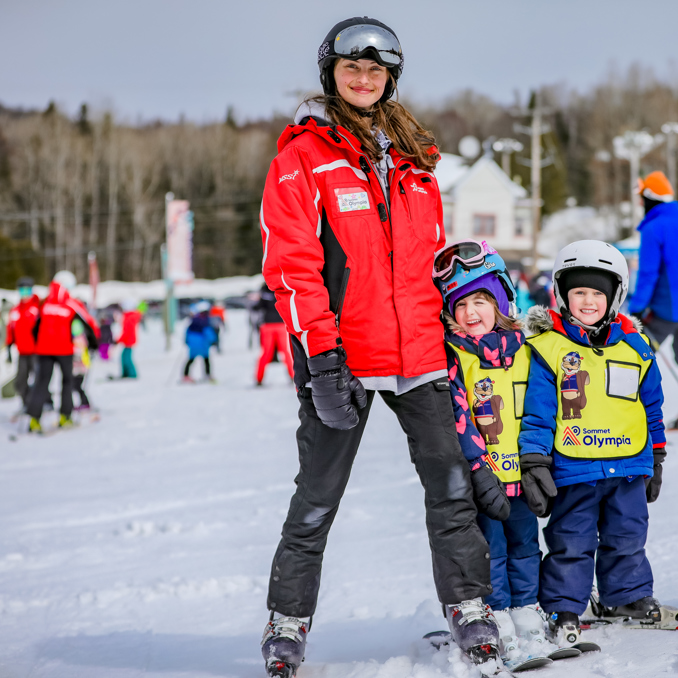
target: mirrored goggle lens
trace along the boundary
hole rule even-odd
[[[335,39],[334,48],[337,55],[349,57],[356,57],[369,47],[375,49],[383,62],[389,65],[399,65],[401,60],[401,47],[395,36],[388,31],[380,27],[371,25],[359,25],[349,27],[340,32]]]
[[[466,242],[458,244],[443,251],[438,257],[435,262],[435,270],[441,274],[451,267],[455,260],[455,258],[465,263],[467,262],[474,263],[473,260],[478,259],[477,263],[480,263],[483,252],[482,248],[478,243],[472,242]]]
[[[31,296],[32,292],[32,288],[30,287],[19,287],[18,290],[20,296],[22,297],[27,296]]]

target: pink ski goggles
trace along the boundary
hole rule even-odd
[[[435,256],[432,276],[434,280],[440,278],[443,282],[449,280],[456,272],[458,265],[460,265],[464,268],[469,269],[475,268],[483,264],[487,255],[497,254],[496,250],[488,245],[486,241],[478,242],[474,240],[464,240],[447,246],[437,252]]]

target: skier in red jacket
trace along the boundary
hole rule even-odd
[[[83,304],[70,296],[69,292],[74,288],[76,283],[75,276],[69,271],[60,271],[55,275],[49,288],[48,295],[41,305],[39,318],[34,330],[38,360],[38,377],[30,396],[27,411],[30,416],[30,431],[41,432],[40,416],[49,391],[49,385],[55,364],[59,364],[62,375],[62,387],[59,426],[66,427],[73,424],[71,417],[73,406],[72,396],[73,386],[73,342],[71,324],[75,318],[79,318],[83,323],[90,347],[96,348],[99,331],[98,323],[88,312]]]
[[[395,413],[408,438],[411,457],[423,485],[435,583],[456,640],[458,628],[471,629],[478,655],[497,653],[498,633],[480,598],[491,591],[488,545],[476,524],[472,473],[460,449],[448,387],[439,294],[430,281],[435,252],[444,245],[442,203],[433,170],[439,157],[434,140],[401,105],[390,100],[402,70],[402,50],[394,32],[379,21],[360,16],[335,25],[317,52],[324,95],[304,102],[281,138],[266,181],[260,216],[263,242],[263,274],[277,298],[277,307],[293,340],[295,382],[298,390],[300,426],[297,432],[300,466],[296,489],[272,566],[268,596],[270,619],[261,644],[269,675],[294,675],[302,659],[311,617],[315,612],[326,540],[343,495],[376,391]],[[460,643],[471,656],[471,645]]]
[[[130,378],[137,379],[137,371],[133,360],[132,349],[136,346],[137,340],[137,327],[143,318],[143,314],[137,308],[135,303],[131,300],[124,300],[121,305],[123,312],[121,334],[116,343],[122,344],[123,348],[121,356],[121,365],[122,369],[121,376],[122,379]]]
[[[6,337],[6,344],[8,348],[8,361],[11,362],[11,346],[15,344],[19,355],[15,385],[15,390],[22,400],[24,411],[27,405],[29,389],[28,383],[31,375],[35,373],[35,338],[33,332],[39,313],[39,297],[33,293],[34,280],[29,277],[22,277],[16,282],[20,298],[19,303],[10,311]]]

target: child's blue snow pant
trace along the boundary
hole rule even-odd
[[[511,607],[519,607],[536,603],[538,599],[540,562],[542,554],[539,547],[537,518],[529,509],[522,495],[510,497],[511,511],[509,518],[504,522],[491,519],[479,512],[477,522],[490,546],[492,594],[485,597],[485,602],[495,609],[499,610]]]
[[[631,480],[625,477],[599,480],[594,484],[582,483],[559,487],[553,510],[544,534],[549,551],[542,565],[539,600],[545,612],[568,611],[581,615],[586,609],[593,582],[595,557],[595,570],[600,598],[603,605],[611,607],[627,604],[653,594],[653,575],[644,549],[648,527],[648,513],[644,478],[639,476]]]

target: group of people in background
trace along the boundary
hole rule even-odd
[[[98,347],[102,359],[108,360],[110,346],[115,343],[122,343],[122,378],[136,378],[137,374],[132,357],[132,350],[137,340],[137,327],[144,316],[133,302],[123,302],[121,322],[122,330],[120,337],[114,341],[112,330],[113,316],[108,312],[103,312],[101,325],[81,301],[71,296],[77,281],[71,271],[59,271],[49,285],[46,297],[42,300],[33,292],[34,280],[24,276],[17,281],[19,303],[11,309],[6,331],[7,361],[12,362],[12,346],[17,350],[18,361],[14,387],[22,402],[22,409],[18,416],[25,414],[29,419],[28,428],[29,432],[40,433],[43,429],[41,420],[44,409],[54,407],[49,387],[56,365],[61,373],[61,395],[58,426],[63,428],[73,426],[73,410],[89,410],[91,405],[85,389],[86,378],[94,353]],[[74,408],[73,393],[78,393],[79,402]]]

